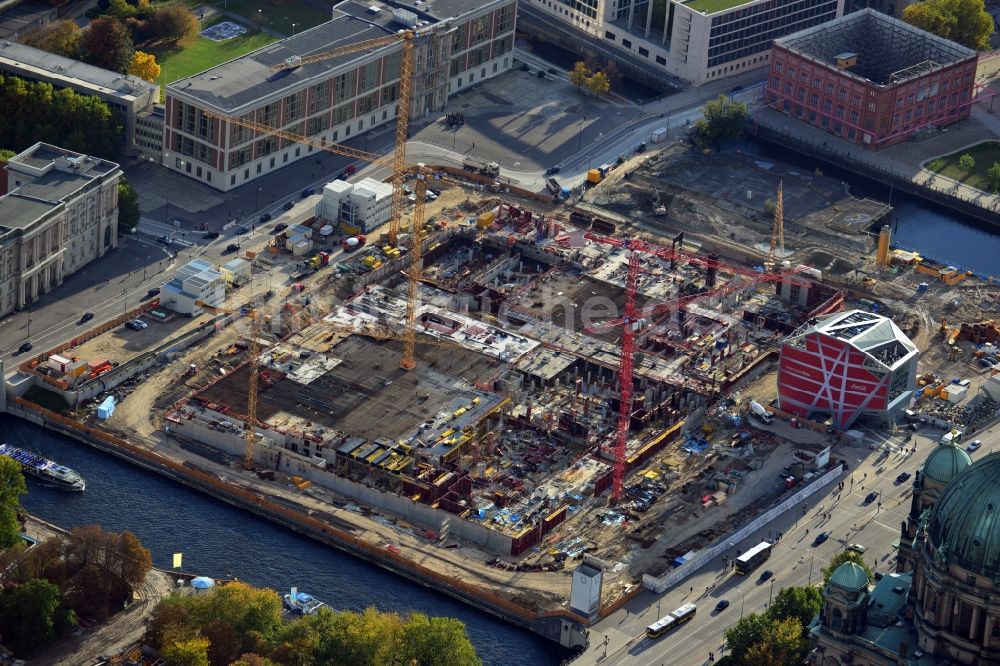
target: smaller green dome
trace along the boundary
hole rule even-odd
[[[854,562],[848,561],[838,566],[831,576],[829,584],[840,588],[846,590],[854,592],[861,591],[867,588],[869,581],[868,575],[864,568]]]
[[[947,484],[972,463],[970,456],[959,446],[950,443],[940,445],[927,457],[923,470],[924,476],[939,483]]]

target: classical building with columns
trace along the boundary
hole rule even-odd
[[[5,167],[8,193],[0,197],[0,317],[23,307],[61,284],[66,277],[117,246],[118,208],[118,182],[122,176],[119,164],[42,143],[38,143],[9,160]]]
[[[664,3],[653,0],[524,0],[530,7],[566,24],[579,33],[624,53],[631,59],[675,77],[700,85],[764,67],[769,63],[773,39],[837,18],[844,13],[844,0],[668,0]]]
[[[942,445],[934,451],[914,480],[914,495],[909,518],[902,526],[897,572],[885,575],[873,585],[863,568],[851,562],[839,566],[828,582],[824,607],[810,631],[815,648],[808,659],[813,666],[863,665],[868,666],[971,664],[1000,664],[1000,531],[1000,453],[989,454],[973,464],[965,452],[952,445]]]

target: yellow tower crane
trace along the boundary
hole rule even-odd
[[[234,117],[205,112],[208,118],[219,118],[222,122],[246,128],[259,133],[264,133],[294,142],[303,143],[329,152],[378,164],[392,169],[392,193],[389,236],[389,244],[396,246],[405,194],[403,190],[405,171],[405,155],[408,130],[412,76],[413,44],[416,34],[410,30],[402,30],[393,35],[344,46],[325,52],[304,57],[292,57],[270,67],[272,71],[295,69],[310,64],[324,61],[363,51],[370,51],[401,43],[399,93],[395,134],[396,141],[392,159],[386,159],[368,152],[338,144],[323,144],[307,139],[303,141],[304,137],[259,123],[248,117]]]
[[[768,257],[764,265],[768,272],[772,272],[777,268],[778,262],[775,251],[780,249],[781,256],[784,256],[783,204],[783,181],[779,181],[779,186],[777,192],[777,198],[774,213],[774,217]]]

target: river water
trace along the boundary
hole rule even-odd
[[[992,226],[984,222],[961,215],[945,207],[893,189],[822,161],[766,143],[751,140],[741,144],[741,149],[747,149],[772,159],[794,164],[812,171],[818,166],[825,175],[848,183],[852,194],[891,203],[894,208],[892,216],[893,232],[892,243],[894,247],[899,247],[919,252],[922,256],[983,275],[1000,277],[1000,216],[997,225]]]
[[[360,610],[368,606],[401,613],[417,611],[433,615],[457,617],[464,622],[480,657],[487,664],[517,664],[521,666],[548,666],[557,664],[569,654],[556,644],[353,557],[117,459],[58,434],[5,415],[0,415],[0,440],[34,450],[81,473],[88,485],[84,493],[68,493],[38,485],[30,477],[23,504],[30,513],[66,528],[96,523],[111,531],[131,530],[152,552],[154,565],[169,569],[173,552],[183,552],[183,571],[223,578],[237,577],[255,585],[282,590],[294,585],[337,609]]]

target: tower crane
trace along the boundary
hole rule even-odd
[[[769,271],[774,271],[778,264],[775,254],[780,245],[780,254],[784,256],[783,204],[783,182],[779,181],[777,196],[774,214],[774,218],[768,256],[764,264],[765,268]]]
[[[759,272],[723,263],[714,257],[706,257],[682,250],[663,247],[640,239],[620,239],[588,233],[584,236],[589,240],[629,251],[628,268],[625,284],[624,316],[586,328],[590,332],[601,332],[617,327],[622,327],[622,335],[617,378],[619,385],[619,411],[613,455],[614,461],[611,499],[614,503],[620,500],[623,488],[626,460],[626,447],[630,425],[634,379],[633,371],[635,340],[637,333],[646,323],[645,319],[638,316],[635,304],[640,267],[639,260],[640,253],[650,254],[667,260],[683,260],[704,266],[708,269],[716,271],[722,267],[728,272],[744,276],[745,280],[734,280],[720,287],[659,303],[647,309],[648,314],[653,315],[662,313],[676,307],[680,308],[695,301],[744,289],[755,284],[789,279],[785,273]]]
[[[394,152],[391,159],[339,144],[325,144],[242,117],[228,116],[204,112],[207,117],[220,119],[224,125],[228,123],[287,140],[308,145],[340,155],[364,160],[388,167],[392,170],[392,193],[389,236],[390,245],[396,246],[404,198],[403,185],[405,174],[405,155],[408,130],[412,76],[413,45],[416,34],[413,30],[402,30],[393,35],[343,46],[329,51],[304,57],[294,56],[270,67],[271,71],[283,71],[364,51],[370,51],[396,44],[402,44]]]

